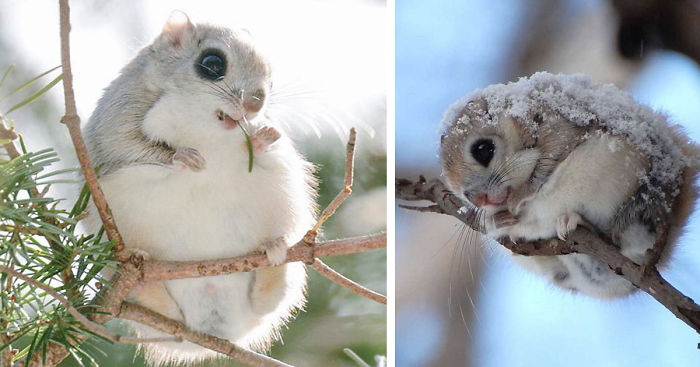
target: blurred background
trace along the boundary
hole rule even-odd
[[[700,142],[700,28],[700,5],[697,1],[551,0],[534,1],[504,0],[427,1],[405,0],[396,3],[396,177],[415,178],[419,173],[433,178],[440,174],[438,159],[438,127],[444,110],[461,95],[490,84],[511,81],[538,71],[590,74],[596,81],[613,83],[633,94],[637,100],[667,112],[673,122],[684,126],[692,139]],[[398,367],[428,366],[699,366],[698,334],[643,292],[617,301],[602,301],[565,293],[521,269],[492,244],[466,247],[471,235],[452,217],[412,212],[396,208],[396,347]],[[677,288],[693,299],[700,299],[700,213],[696,210],[671,262],[671,268],[661,273]]]
[[[386,6],[384,1],[354,0],[328,2],[314,1],[150,1],[127,2],[113,0],[95,2],[73,1],[71,42],[75,90],[79,116],[86,122],[103,90],[134,55],[156,37],[173,9],[184,10],[194,22],[207,22],[251,31],[259,47],[271,59],[276,86],[284,91],[284,101],[289,113],[286,130],[309,160],[317,165],[320,182],[320,206],[325,206],[342,187],[347,127],[360,127],[353,195],[326,226],[324,236],[328,239],[379,232],[386,229]],[[372,365],[375,355],[386,355],[386,307],[357,296],[310,271],[310,278],[307,307],[283,332],[283,341],[275,344],[271,356],[298,366],[356,366],[343,352],[348,347]],[[15,66],[0,95],[60,63],[58,1],[0,0],[0,76],[11,65]],[[60,83],[35,103],[8,114],[31,152],[51,146],[58,151],[62,161],[51,167],[56,169],[78,167],[67,129],[58,122],[63,113],[63,91]],[[386,251],[374,251],[362,254],[327,259],[327,263],[345,275],[386,295]],[[89,341],[100,351],[94,355],[101,366],[144,365],[134,346]],[[68,207],[77,194],[78,185],[66,184],[53,187],[52,195],[67,198]],[[0,101],[0,111],[6,111],[30,91]],[[214,361],[211,366],[234,366],[232,362]],[[66,360],[61,366],[77,366],[76,361]],[[55,72],[46,77],[44,84],[60,73]],[[124,333],[117,322],[110,325]]]

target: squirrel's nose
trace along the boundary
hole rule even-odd
[[[263,105],[262,101],[251,98],[250,99],[246,99],[243,103],[243,109],[245,110],[246,114],[249,113],[256,113],[260,111]]]
[[[473,195],[473,204],[478,207],[482,207],[488,203],[488,198],[487,194],[483,193],[478,193],[480,194]]]

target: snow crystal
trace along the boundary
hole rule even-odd
[[[623,137],[650,159],[650,172],[641,179],[649,183],[652,190],[657,194],[664,196],[664,188],[674,188],[680,186],[681,174],[687,165],[698,163],[690,160],[698,159],[685,156],[678,142],[674,140],[674,134],[666,116],[636,102],[631,95],[610,84],[594,83],[589,76],[581,74],[570,75],[539,72],[528,78],[524,77],[515,82],[493,85],[472,92],[452,104],[444,114],[441,129],[445,132],[454,124],[470,124],[469,119],[462,116],[457,120],[458,115],[472,101],[485,100],[489,110],[483,112],[484,121],[496,121],[500,115],[511,116],[522,123],[535,135],[539,124],[535,120],[535,116],[546,111],[553,111],[578,126],[586,126],[594,124],[614,135]],[[610,145],[610,149],[614,151],[619,147]]]

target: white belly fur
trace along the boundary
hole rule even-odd
[[[169,260],[194,260],[213,259],[243,255],[260,249],[263,241],[285,236],[289,245],[299,240],[313,224],[313,196],[306,184],[305,163],[285,137],[274,143],[271,151],[256,155],[253,170],[249,174],[247,151],[243,145],[227,146],[220,144],[196,147],[206,160],[206,170],[197,172],[156,165],[141,165],[121,169],[100,179],[102,187],[127,247],[147,251],[154,259]],[[251,310],[248,294],[254,273],[242,273],[213,277],[166,281],[166,287],[185,317],[185,323],[192,328],[226,338],[240,345],[260,343],[286,315],[290,305],[302,303],[305,273],[301,264],[287,264],[287,277],[288,296],[274,312],[262,315]],[[174,351],[163,351],[160,363],[166,360],[181,359],[173,355],[175,348],[192,355],[185,359],[200,359],[204,351],[193,346],[161,344],[154,349],[172,347]],[[99,218],[94,213],[90,218],[92,230],[97,228]],[[140,327],[139,334],[154,335]]]
[[[639,174],[647,171],[647,161],[630,146],[621,139],[607,134],[603,134],[590,138],[572,152],[555,170],[540,190],[536,198],[528,203],[518,225],[504,228],[500,233],[495,233],[495,237],[506,236],[528,240],[556,237],[555,222],[560,215],[572,212],[576,212],[603,231],[609,230],[617,210],[629,198],[639,185]],[[559,286],[577,291],[599,298],[610,298],[629,293],[634,288],[628,281],[616,275],[605,265],[590,256],[579,254],[551,257],[535,257],[515,256],[516,261],[528,270],[543,275]],[[641,248],[641,252],[652,244],[647,241],[640,242],[636,239],[646,236],[639,234],[635,231],[630,231],[629,236],[635,236],[634,240],[627,241],[628,233],[623,233],[623,254],[632,251],[626,247]]]

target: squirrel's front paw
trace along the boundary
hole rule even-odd
[[[563,241],[566,241],[566,236],[571,232],[577,228],[578,224],[582,222],[582,217],[578,213],[574,212],[570,212],[562,214],[557,218],[555,226],[556,226],[557,237]]]
[[[484,228],[485,232],[491,235],[495,235],[499,236],[503,234],[508,232],[507,228],[519,224],[519,218],[507,210],[503,210],[492,215],[487,216],[484,221]]]
[[[250,138],[252,143],[254,152],[257,153],[261,153],[268,150],[268,148],[278,140],[281,136],[280,132],[276,129],[272,127],[267,126],[263,126],[252,134]]]
[[[266,255],[270,263],[274,265],[278,265],[282,264],[286,260],[288,247],[286,243],[283,238],[278,238],[278,239],[266,242],[265,242],[264,246]]]
[[[531,192],[528,188],[525,187],[514,190],[508,198],[506,203],[509,209],[509,211],[515,215],[519,215],[527,206],[528,202],[532,200],[536,197],[536,193]]]
[[[493,220],[493,228],[498,229],[503,228],[508,226],[512,226],[519,223],[519,219],[508,210],[505,210],[495,213],[492,218]]]
[[[174,165],[180,169],[183,170],[188,168],[195,172],[200,171],[205,168],[206,161],[205,160],[196,149],[185,147],[178,147],[175,152],[172,159]]]

